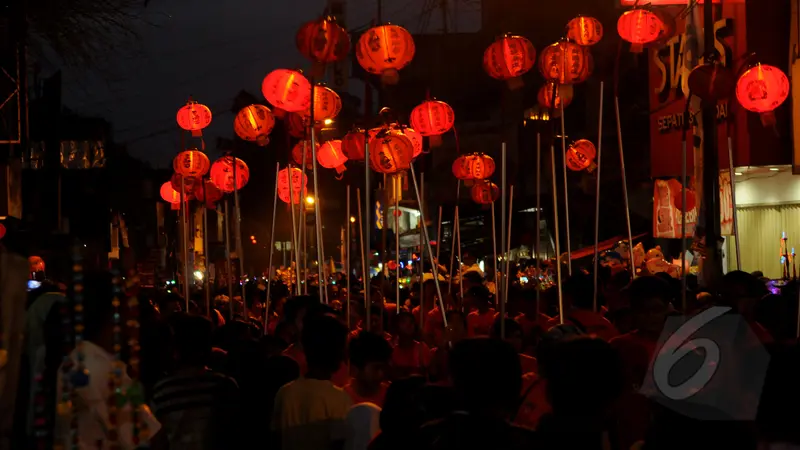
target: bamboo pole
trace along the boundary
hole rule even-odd
[[[564,188],[565,218],[566,242],[566,246],[568,275],[572,276],[571,244],[570,224],[569,205],[569,194],[566,161],[562,164]],[[562,101],[560,105],[561,113],[560,121],[561,127],[562,157],[566,159],[567,148],[566,144],[564,102]]]
[[[541,220],[541,200],[540,196],[541,192],[541,134],[537,132],[536,139],[536,219],[535,242],[535,246],[534,250],[536,254],[535,258],[536,264],[536,269],[535,273],[537,278],[536,285],[536,303],[537,313],[541,313],[541,297],[540,299],[541,290],[539,284],[542,265],[540,254],[541,246],[541,232],[540,228]]]
[[[735,243],[736,252],[737,270],[741,270],[740,236],[739,233],[738,218],[735,189],[735,177],[733,155],[733,150],[732,139],[729,135],[727,141],[728,146],[729,166],[729,173],[731,192],[732,210],[733,228],[733,232]]]
[[[367,311],[366,316],[366,331],[370,330],[371,312],[370,292],[371,288],[370,271],[367,265],[370,260],[370,231],[371,223],[370,205],[370,168],[369,145],[369,138],[368,129],[366,126],[364,130],[365,136],[365,204],[367,219],[363,224],[364,239],[362,242],[362,247],[364,258],[364,278],[363,282],[364,286],[364,293],[365,303]],[[361,224],[361,209],[359,200],[359,220]]]
[[[628,193],[626,177],[626,173],[624,156],[623,141],[621,129],[619,102],[618,97],[615,93],[614,103],[615,101],[615,111],[620,162],[621,176],[623,188],[623,197],[626,216],[627,232],[628,236],[629,258],[632,271],[632,278],[636,279],[636,271],[633,265],[634,263],[632,234]]]
[[[394,208],[395,244],[395,275],[396,313],[400,314],[400,244],[399,215],[399,199],[398,193],[399,175],[397,175],[392,178],[394,193]]]
[[[368,283],[369,277],[368,279],[369,272],[366,261],[366,249],[364,239],[364,231],[365,227],[363,226],[360,187],[356,189],[357,196],[357,205],[359,232],[359,236],[361,247],[361,254],[363,278],[363,282],[365,294],[365,299],[368,299],[368,292],[370,288]],[[365,304],[366,313],[365,317],[366,329],[368,332],[370,329],[370,305],[367,301]]]
[[[349,183],[346,187],[346,213],[345,224],[346,228],[344,248],[345,248],[345,257],[343,263],[346,279],[346,299],[345,303],[346,311],[346,323],[349,331],[351,328],[351,308],[350,263],[350,235],[352,223],[350,221],[351,210],[350,187]]]
[[[232,269],[233,271],[232,264],[230,246],[230,224],[229,201],[226,197],[224,204],[225,226],[225,241],[226,267],[227,281],[229,296],[229,306],[230,320],[233,320],[235,313],[234,308],[233,285],[232,280],[233,276]]]
[[[244,275],[244,271],[243,250],[241,236],[241,216],[238,191],[238,181],[236,175],[237,165],[238,159],[232,155],[233,163],[234,194],[235,226],[235,242],[237,254],[239,262],[239,275],[238,279],[241,286],[242,312],[243,319],[247,322],[248,318],[246,303],[246,282],[242,282],[242,278]]]
[[[505,252],[506,244],[506,206],[507,186],[506,163],[506,142],[501,143],[501,251]],[[508,277],[508,273],[503,273],[503,276],[496,283],[500,306],[500,315],[501,319],[500,324],[501,339],[505,339],[505,313],[506,309],[505,300],[505,285],[504,280]]]
[[[264,317],[263,335],[268,335],[269,307],[271,299],[272,272],[274,249],[275,231],[275,227],[277,211],[278,190],[280,169],[280,163],[276,163],[276,175],[272,217],[269,250],[270,248],[269,259],[266,298]],[[291,170],[288,170],[289,185],[293,184]]]
[[[298,240],[297,235],[297,223],[295,211],[295,198],[296,198],[291,180],[291,174],[290,177],[289,189],[290,195],[290,202],[289,206],[291,211],[292,229],[291,237],[292,241],[292,249],[290,253],[290,257],[293,256],[295,260],[295,273],[296,283],[295,292],[297,296],[301,295],[301,279],[299,271],[299,262],[297,244]],[[303,199],[298,198],[298,203],[302,204]],[[299,197],[302,195],[302,191],[296,195]]]
[[[602,147],[603,125],[604,82],[600,81],[600,88],[599,117],[597,147],[597,172],[595,208],[595,238],[594,249],[593,272],[593,282],[594,286],[593,293],[593,311],[598,312],[598,294],[599,290],[598,285],[599,255],[599,234],[600,212],[601,173],[602,163]]]
[[[510,268],[511,235],[512,226],[513,210],[514,186],[511,184],[510,189],[509,203],[508,210],[508,226],[506,246],[505,268],[505,272],[504,299],[504,303],[508,303],[509,290]]]
[[[181,219],[180,223],[181,227],[182,241],[183,267],[183,291],[186,311],[189,312],[190,300],[190,288],[189,269],[188,244],[189,240],[188,233],[188,213],[189,207],[186,195],[186,190],[185,179],[182,175],[180,178],[180,186],[181,190],[180,194],[181,206],[180,211]]]
[[[564,309],[562,283],[562,273],[560,257],[559,228],[559,221],[557,203],[557,188],[556,171],[555,148],[552,142],[550,148],[551,152],[552,186],[554,222],[554,231],[555,237],[554,242],[556,258],[557,284],[559,312],[559,323],[563,325],[564,323]]]

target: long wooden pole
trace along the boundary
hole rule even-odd
[[[365,126],[365,196],[365,200],[364,205],[368,220],[361,222],[361,208],[359,200],[359,220],[363,227],[363,235],[362,248],[364,268],[364,278],[363,282],[364,288],[364,294],[366,309],[366,331],[370,330],[371,313],[370,292],[371,288],[370,271],[368,266],[370,259],[370,231],[371,227],[370,200],[370,167],[369,144],[369,137],[368,128]]]
[[[633,251],[634,245],[632,239],[632,234],[629,203],[626,176],[623,142],[621,127],[619,101],[618,96],[615,94],[614,100],[618,142],[618,146],[620,161],[621,178],[623,190],[623,196],[626,218],[629,254],[629,258],[632,274],[632,278],[636,279],[636,271],[634,266],[634,258]]]
[[[552,142],[550,147],[551,153],[551,168],[553,204],[554,222],[554,231],[555,237],[554,242],[556,258],[557,285],[559,313],[559,323],[564,325],[564,309],[562,283],[562,271],[560,257],[560,249],[559,220],[557,204],[557,188],[556,171],[555,148]]]
[[[189,240],[188,233],[188,213],[189,207],[186,195],[186,190],[185,179],[182,175],[180,178],[180,186],[181,190],[180,194],[181,206],[180,211],[181,219],[180,223],[181,227],[182,240],[183,272],[183,291],[186,311],[189,312],[190,300],[189,258],[188,245]]]
[[[229,308],[230,318],[232,321],[235,314],[234,305],[234,300],[232,264],[230,245],[230,224],[229,201],[226,197],[224,204],[225,226],[225,244],[226,266],[227,281],[229,297]]]
[[[506,243],[505,271],[506,277],[505,275],[504,296],[504,303],[508,304],[509,290],[509,285],[511,276],[510,272],[511,238],[513,211],[514,185],[511,185],[508,205],[508,227]]]
[[[234,192],[235,226],[235,242],[237,254],[239,262],[239,275],[238,279],[241,286],[242,312],[243,319],[246,321],[248,320],[246,297],[246,282],[242,282],[244,274],[243,247],[241,237],[241,216],[238,191],[238,181],[236,175],[238,159],[232,155],[233,163]]]
[[[344,253],[345,257],[343,263],[346,280],[346,298],[345,302],[346,310],[346,324],[349,331],[351,328],[351,297],[350,274],[350,234],[352,224],[350,220],[351,214],[350,184],[346,185],[346,215],[345,222],[346,230],[345,234]]]
[[[565,163],[562,164],[564,192],[564,198],[565,208],[564,215],[565,219],[567,266],[569,275],[572,276],[571,244],[570,222],[569,207],[569,195],[567,173],[567,168]],[[562,101],[560,105],[561,113],[560,121],[561,125],[562,158],[566,158],[567,147],[566,145],[565,122],[564,102]]]
[[[507,187],[506,164],[506,144],[504,141],[501,146],[501,251],[505,254],[507,234],[506,233],[506,207]],[[505,284],[504,280],[509,275],[503,272],[503,275],[496,284],[500,306],[500,323],[501,339],[505,339],[505,313],[506,309],[505,300]],[[504,259],[508,256],[504,254]]]
[[[395,245],[395,275],[396,313],[400,314],[400,241],[399,218],[399,185],[399,175],[391,177],[393,185],[394,195],[394,209]]]
[[[366,250],[364,236],[364,232],[365,228],[363,224],[360,188],[357,188],[356,192],[357,194],[357,210],[358,214],[359,236],[361,247],[361,257],[363,277],[364,293],[365,299],[368,299],[368,292],[370,288],[368,280],[369,280],[369,270],[367,265]],[[370,305],[367,301],[365,304],[366,313],[365,311],[365,318],[366,330],[370,331]]]
[[[540,255],[541,245],[541,197],[540,199],[541,191],[541,134],[537,132],[536,139],[536,213],[535,246],[534,248],[536,265],[536,269],[535,273],[537,278],[535,287],[537,307],[537,312],[541,312],[541,308],[540,293],[541,295],[540,283],[542,263]]]
[[[308,276],[307,263],[308,259],[307,252],[307,242],[308,238],[307,234],[306,207],[304,203],[304,199],[301,198],[299,205],[300,220],[298,224],[298,238],[300,242],[298,246],[300,253],[300,257],[298,258],[297,269],[301,276],[302,284],[302,293],[308,295]],[[305,179],[307,163],[307,140],[304,138],[303,143],[302,164],[300,168]],[[302,197],[303,195],[302,189],[299,195]]]
[[[291,237],[292,241],[292,248],[290,254],[294,256],[295,262],[295,274],[296,282],[295,291],[296,295],[301,295],[301,277],[299,271],[299,256],[297,245],[298,241],[297,232],[297,223],[295,209],[295,198],[297,198],[297,203],[302,204],[303,199],[300,198],[302,191],[296,195],[294,191],[290,176],[289,190],[290,194],[290,202],[289,206],[291,211],[292,229]]]
[[[595,239],[594,248],[593,271],[593,282],[594,286],[593,293],[593,311],[598,312],[598,294],[599,290],[598,286],[599,254],[599,234],[600,212],[601,177],[602,159],[603,116],[604,82],[600,81],[599,117],[597,147],[597,171],[595,209]]]
[[[318,177],[318,168],[317,155],[314,111],[315,105],[315,96],[314,94],[315,84],[312,80],[310,111],[311,136],[313,181],[314,185],[314,196],[315,200],[314,204],[316,217],[315,223],[317,236],[318,274],[319,279],[320,301],[327,303],[327,285],[324,274],[324,265],[325,261],[321,211],[320,204]]]
[[[739,233],[737,208],[735,188],[735,176],[733,154],[733,148],[732,139],[729,135],[727,141],[728,146],[729,166],[729,174],[731,193],[733,227],[733,233],[735,242],[736,254],[737,270],[741,270],[740,236]]]
[[[269,251],[269,263],[267,273],[267,284],[263,331],[263,335],[268,334],[269,308],[271,301],[272,271],[274,250],[275,228],[277,209],[278,190],[280,169],[280,163],[276,163],[276,177],[273,204],[272,220],[271,225]],[[290,167],[288,173],[290,186],[293,182]]]

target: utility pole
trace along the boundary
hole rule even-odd
[[[702,278],[706,287],[716,287],[722,276],[722,258],[720,244],[721,227],[720,222],[719,177],[719,165],[718,142],[716,116],[717,112],[716,100],[702,102],[703,154],[702,182],[705,244],[706,257],[702,267]],[[710,64],[718,58],[715,48],[714,21],[714,5],[712,1],[706,0],[704,4],[703,22],[705,63]]]

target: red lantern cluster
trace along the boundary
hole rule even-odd
[[[181,190],[181,186],[183,186],[183,190],[186,194],[190,196],[192,194],[194,187],[198,180],[198,178],[189,176],[184,176],[179,173],[174,173],[170,181],[172,186],[175,191],[180,192]]]
[[[365,145],[366,139],[364,130],[359,129],[355,129],[345,135],[342,140],[342,151],[348,159],[355,161],[363,161],[365,157]]]
[[[523,86],[519,77],[530,71],[536,61],[536,51],[532,43],[527,39],[521,36],[506,34],[498,39],[485,50],[483,60],[484,69],[491,77],[508,82],[510,88],[515,89]]]
[[[758,64],[742,74],[737,82],[736,89],[736,96],[741,105],[749,111],[761,114],[763,125],[771,125],[775,123],[774,112],[788,97],[790,86],[788,78],[781,70],[773,66]]]
[[[309,108],[311,96],[311,86],[309,81],[298,71],[286,69],[279,69],[271,72],[265,77],[262,83],[262,92],[265,98],[275,107],[288,112],[297,112],[306,110]]]
[[[566,165],[570,170],[577,171],[588,169],[592,170],[595,167],[593,162],[597,153],[594,144],[590,141],[583,139],[575,142],[567,149],[566,158]]]
[[[305,146],[305,160],[306,168],[311,169],[313,168],[313,155],[311,142],[309,139],[304,141],[300,141],[296,143],[292,150],[292,158],[294,162],[298,165],[303,166],[303,151]],[[317,141],[316,146],[316,150],[319,154],[320,145]]]
[[[179,153],[173,160],[173,168],[176,173],[185,177],[199,177],[204,175],[209,171],[210,165],[209,158],[202,152],[195,149],[191,149]]]
[[[342,149],[342,141],[338,140],[331,140],[325,142],[318,150],[317,155],[318,163],[323,167],[329,169],[335,169],[339,175],[341,174],[346,170],[345,165],[348,159]]]
[[[245,186],[249,179],[249,168],[243,160],[230,156],[226,156],[217,160],[212,164],[211,171],[211,179],[215,186],[223,192],[228,193],[241,189]],[[234,171],[234,160],[236,165]]]
[[[215,203],[222,199],[223,195],[223,192],[217,188],[211,180],[205,179],[202,184],[200,183],[194,183],[193,194],[195,199],[205,202],[206,206],[213,209]]]
[[[422,135],[414,129],[409,127],[403,127],[398,129],[404,136],[410,140],[413,146],[413,157],[415,158],[422,153],[423,149]],[[431,138],[432,145],[436,143],[433,136]]]
[[[212,118],[211,110],[207,106],[193,101],[189,101],[187,104],[178,110],[176,118],[178,125],[183,129],[194,133],[198,133],[203,129],[210,125]]]
[[[488,181],[483,181],[473,185],[470,192],[472,200],[475,202],[482,205],[488,205],[494,203],[498,198],[500,193],[497,185]]]
[[[491,157],[482,153],[473,153],[459,156],[454,162],[452,168],[452,172],[459,180],[468,181],[476,181],[483,180],[490,177],[495,172],[495,163]]]
[[[300,52],[307,58],[314,62],[326,64],[344,60],[348,55],[350,48],[350,38],[347,30],[338,24],[334,18],[328,17],[308,22],[301,27],[296,36],[296,45]]]
[[[428,100],[417,106],[413,109],[410,118],[410,124],[414,131],[431,138],[431,146],[436,146],[441,143],[441,135],[452,129],[454,122],[454,113],[452,108],[445,102],[434,100]]]
[[[641,51],[642,46],[658,41],[665,30],[665,24],[658,15],[650,11],[642,9],[633,9],[622,14],[617,23],[617,29],[620,36],[624,40],[633,44],[632,51],[636,52]]]
[[[559,112],[563,108],[567,108],[573,99],[574,89],[572,85],[562,85],[552,82],[548,82],[540,88],[537,98],[539,104],[548,108],[553,109]]]
[[[603,27],[599,20],[591,17],[580,16],[571,20],[567,26],[567,38],[578,45],[587,46],[591,46],[598,43],[603,38]]]
[[[315,123],[323,122],[328,120],[332,120],[337,117],[341,110],[342,104],[340,97],[336,92],[324,85],[318,85],[314,87],[314,106],[313,119]],[[306,117],[311,117],[311,111],[310,106],[302,113]]]
[[[299,139],[303,139],[309,137],[309,119],[300,113],[287,113],[284,117],[284,122],[288,132],[291,136]]]
[[[401,132],[397,130],[389,130],[371,139],[369,144],[370,152],[370,163],[372,168],[377,172],[387,174],[395,174],[409,169],[413,157],[414,147],[411,141]]]
[[[278,191],[279,198],[285,203],[289,203],[293,200],[293,204],[299,204],[302,199],[307,195],[307,177],[302,170],[294,167],[279,170]]]
[[[548,46],[541,52],[539,68],[546,80],[563,84],[576,84],[587,80],[593,70],[593,58],[588,48],[577,44],[566,41],[561,41]]]
[[[269,136],[275,124],[275,119],[270,109],[263,105],[254,104],[246,107],[239,111],[234,121],[234,131],[240,138],[247,141],[254,142],[261,146],[266,146],[269,142]]]
[[[396,25],[382,25],[367,30],[359,39],[356,49],[356,58],[363,69],[372,74],[380,75],[383,83],[389,85],[397,84],[399,77],[399,71],[410,63],[415,53],[415,47],[412,35],[405,29]]]

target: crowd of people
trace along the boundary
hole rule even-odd
[[[83,273],[79,292],[72,285],[49,283],[30,293],[27,310],[24,354],[15,419],[16,448],[133,449],[140,447],[177,450],[257,448],[293,450],[522,449],[585,449],[766,448],[763,444],[800,445],[795,404],[800,398],[797,382],[797,291],[791,282],[781,294],[771,294],[761,279],[743,272],[729,272],[716,292],[704,291],[691,282],[686,311],[680,311],[681,285],[670,277],[646,276],[631,279],[629,272],[602,273],[596,302],[592,276],[579,270],[562,282],[563,312],[555,288],[539,291],[511,281],[503,318],[491,285],[477,270],[459,276],[461,285],[440,282],[441,298],[430,274],[396,301],[391,280],[375,279],[370,285],[369,305],[362,292],[329,291],[323,303],[313,286],[309,295],[292,295],[291,288],[274,279],[269,300],[264,289],[250,288],[240,309],[216,301],[207,315],[200,295],[187,300],[174,293],[140,291],[132,280],[108,273]],[[720,383],[719,392],[694,405],[690,397],[679,407],[659,399],[646,389],[655,357],[663,350],[665,324],[671,316],[693,317],[717,304],[731,308],[726,314],[742,318],[745,339],[736,340],[736,358],[745,364],[749,354],[762,350],[771,356],[753,392],[743,392],[738,384]],[[740,405],[755,405],[752,417],[742,417],[728,405],[706,400],[719,397],[741,398]],[[701,350],[688,351],[698,370],[709,363]],[[84,300],[77,308],[75,294]]]

